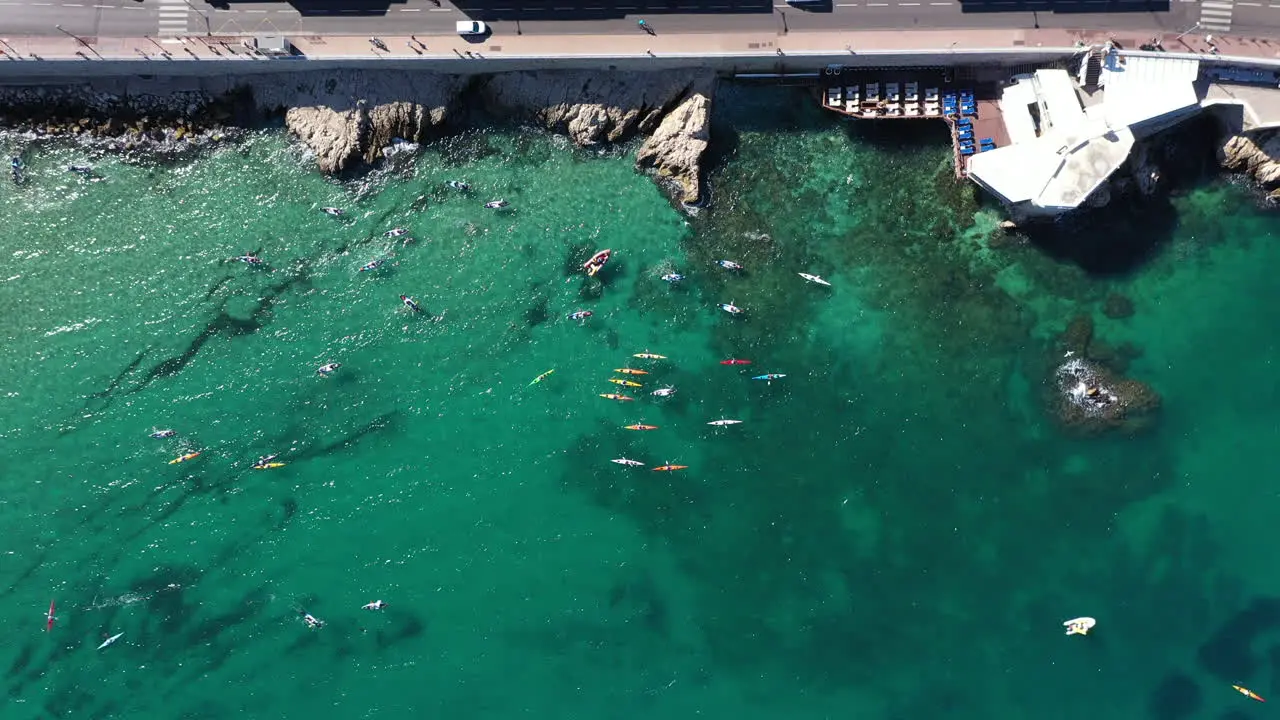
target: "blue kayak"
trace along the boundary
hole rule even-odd
[[[772,374],[767,374],[753,377],[752,380],[773,381],[771,380],[784,378],[787,376],[784,374]]]

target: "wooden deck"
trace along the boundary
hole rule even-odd
[[[969,116],[974,145],[979,146],[980,139],[991,138],[998,148],[1009,144],[998,104],[999,86],[990,82],[954,81],[950,73],[934,70],[854,70],[835,75],[825,75],[820,90],[820,100],[824,108],[849,117],[866,120],[907,120],[932,119],[945,121],[950,129],[956,174],[959,179],[967,176],[966,156],[961,155],[960,129],[955,119],[943,115],[942,101],[944,96],[965,91],[974,94],[977,116]]]

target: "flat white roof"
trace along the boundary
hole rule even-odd
[[[1199,100],[1194,86],[1199,74],[1199,61],[1194,59],[1134,56],[1114,51],[1106,56],[1099,84],[1104,88],[1103,105],[1107,122],[1114,128],[1134,125],[1199,106]]]
[[[1001,116],[1007,133],[1012,144],[1019,144],[1031,142],[1037,137],[1035,123],[1028,111],[1028,106],[1038,102],[1032,83],[1021,81],[1025,79],[1030,79],[1030,75],[1015,77],[1016,82],[1003,89],[1000,102]]]
[[[1036,70],[1033,82],[1043,105],[1042,118],[1047,119],[1050,128],[1069,130],[1082,120],[1084,113],[1071,76],[1066,70],[1054,69]]]

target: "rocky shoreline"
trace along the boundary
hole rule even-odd
[[[239,136],[246,129],[282,113],[287,129],[313,153],[320,171],[330,174],[348,173],[378,162],[396,141],[422,142],[449,133],[465,124],[467,107],[479,106],[496,117],[535,124],[568,137],[579,147],[592,147],[644,138],[637,153],[637,169],[651,171],[678,201],[691,206],[703,199],[701,163],[710,139],[710,113],[716,75],[707,71],[626,72],[548,71],[469,76],[403,72],[309,71],[247,77],[218,88],[184,89],[151,94],[81,85],[0,88],[0,126],[23,140],[72,137],[109,152],[179,155]]]

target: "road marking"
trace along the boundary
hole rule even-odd
[[[110,9],[115,7],[116,6],[104,5],[93,5],[94,8],[105,9]]]
[[[450,8],[431,8],[428,12],[451,12],[454,10]]]
[[[419,12],[422,10],[419,8],[400,8],[399,11],[402,12]]]
[[[906,7],[907,6],[918,6],[922,4],[918,2],[899,2],[898,5]]]
[[[1262,7],[1262,3],[1246,2],[1240,2],[1236,4],[1240,6],[1253,7]]]
[[[63,6],[66,7],[84,7],[82,4],[64,3]]]
[[[159,18],[157,34],[161,36],[181,36],[187,34],[188,27],[189,7],[186,0],[159,0],[158,14]]]
[[[33,6],[52,6],[52,3],[29,3]]]

